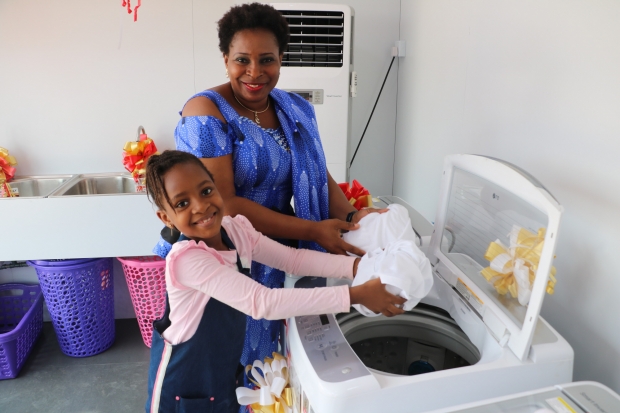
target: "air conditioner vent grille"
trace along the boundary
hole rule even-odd
[[[344,54],[344,12],[319,11],[279,10],[289,23],[290,33],[290,41],[283,58],[282,66],[309,67],[342,67]]]

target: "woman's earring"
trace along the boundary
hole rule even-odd
[[[229,78],[228,70],[227,68],[225,74],[226,78]]]
[[[171,237],[174,236],[174,226],[170,225],[170,233]]]

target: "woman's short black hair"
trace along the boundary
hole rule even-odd
[[[251,3],[232,7],[218,22],[219,50],[226,55],[229,53],[229,48],[234,35],[238,32],[247,29],[264,29],[273,33],[278,43],[280,54],[284,52],[289,42],[289,28],[286,20],[281,13],[269,5],[258,3]]]
[[[186,152],[175,150],[165,150],[163,153],[150,156],[147,161],[146,174],[146,184],[147,196],[160,210],[164,210],[164,200],[172,209],[173,207],[169,197],[165,189],[164,176],[170,169],[179,164],[194,164],[202,168],[209,176],[213,182],[215,182],[212,175],[200,159],[192,154]]]

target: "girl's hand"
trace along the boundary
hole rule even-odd
[[[406,301],[406,299],[392,294],[387,291],[384,285],[378,277],[361,285],[349,288],[351,304],[360,304],[365,306],[371,311],[375,313],[380,313],[387,317],[390,317],[404,313],[402,306]]]
[[[312,240],[320,245],[330,253],[346,255],[347,252],[360,256],[366,254],[363,250],[345,242],[341,237],[342,231],[349,231],[359,229],[359,224],[355,223],[350,223],[337,219],[328,219],[314,223],[313,228]]]
[[[351,222],[353,223],[357,223],[366,216],[371,213],[384,213],[389,211],[389,209],[385,208],[381,209],[371,208],[363,208],[355,213],[352,218]]]

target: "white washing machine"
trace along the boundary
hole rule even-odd
[[[294,390],[294,410],[299,413],[386,412],[416,413],[432,410],[572,381],[573,349],[539,314],[546,291],[557,238],[562,207],[542,185],[527,173],[503,161],[475,155],[452,155],[445,159],[439,207],[433,226],[411,207],[396,197],[381,197],[379,204],[400,203],[408,207],[415,232],[433,267],[434,285],[427,297],[412,311],[392,318],[380,317],[367,318],[356,312],[297,317],[287,320],[285,351],[289,360],[292,386]],[[508,235],[515,224],[536,234],[543,227],[546,231],[529,304],[523,307],[515,298],[498,294],[479,272],[490,263],[484,259],[486,248],[497,239],[508,245]],[[288,279],[287,284],[299,288],[320,286],[322,279],[305,277],[298,279]]]
[[[615,413],[620,412],[620,396],[615,392],[602,384],[594,382],[574,382],[508,396],[480,402],[463,405],[452,408],[439,410],[431,413]]]

